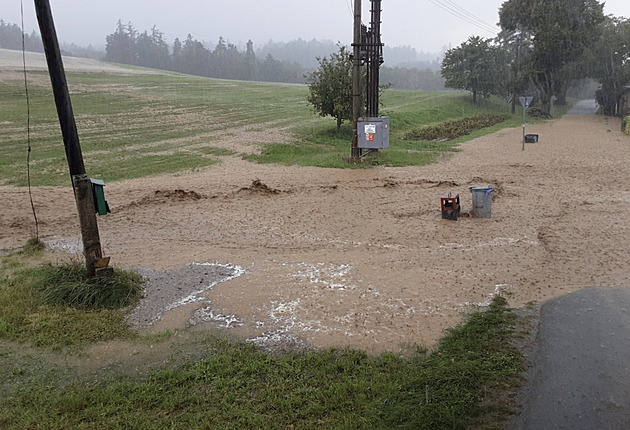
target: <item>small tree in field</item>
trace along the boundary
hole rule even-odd
[[[505,51],[498,47],[490,45],[490,41],[476,36],[472,36],[458,47],[447,51],[442,63],[441,73],[445,80],[445,87],[471,91],[473,98],[473,103],[477,103],[477,95],[487,97],[493,94],[499,94],[505,81],[508,65]]]
[[[310,93],[308,100],[313,106],[315,112],[323,117],[330,116],[334,117],[337,121],[337,130],[339,130],[344,120],[352,120],[352,71],[353,65],[350,54],[345,46],[339,46],[339,52],[331,54],[329,58],[318,58],[320,68],[306,77]]]

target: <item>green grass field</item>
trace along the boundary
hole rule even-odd
[[[333,118],[319,118],[307,104],[307,86],[216,80],[175,74],[153,75],[111,75],[99,73],[68,73],[68,81],[86,167],[90,176],[110,181],[167,173],[193,171],[210,166],[226,156],[241,156],[251,161],[341,168],[358,166],[346,163],[350,153],[351,127],[347,122],[338,133]],[[376,164],[396,166],[422,165],[457,150],[457,142],[508,126],[517,126],[521,120],[518,115],[504,123],[451,142],[412,142],[403,140],[404,134],[417,126],[486,113],[509,113],[509,106],[496,98],[484,100],[474,107],[468,94],[456,92],[434,93],[390,91],[384,93],[382,114],[391,116],[391,147],[365,162],[364,167]],[[31,120],[31,176],[33,185],[67,185],[69,181],[62,140],[48,78],[46,72],[28,72]],[[3,123],[0,138],[0,184],[22,186],[26,184],[27,128],[27,109],[23,78],[15,73],[13,79],[0,81],[0,117]],[[260,155],[246,155],[221,146],[222,139],[243,128],[273,135],[277,129],[290,134],[290,142],[268,143]],[[242,142],[245,146],[257,142]]]

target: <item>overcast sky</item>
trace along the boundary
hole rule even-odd
[[[352,43],[352,6],[355,0],[179,0],[50,0],[59,39],[63,42],[104,47],[106,35],[113,33],[120,18],[124,23],[131,22],[138,31],[149,30],[155,25],[162,31],[170,46],[176,37],[184,40],[189,32],[195,39],[215,43],[220,36],[238,45],[243,45],[250,37],[258,47],[270,40],[278,42],[300,38],[339,41],[345,44]],[[390,46],[410,45],[420,51],[435,53],[441,51],[443,47],[456,46],[472,35],[491,37],[496,35],[486,29],[498,23],[498,9],[504,0],[383,0],[382,27],[383,42]],[[0,0],[0,19],[20,25],[20,0]],[[604,13],[628,17],[630,13],[630,2],[626,0],[607,0]],[[32,0],[24,0],[26,32],[38,29]],[[363,0],[363,22],[369,22],[369,0]],[[473,23],[468,22],[441,8],[439,4],[448,6]]]

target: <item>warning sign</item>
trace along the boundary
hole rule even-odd
[[[370,149],[383,149],[389,147],[389,117],[371,117],[369,118],[360,118],[357,124],[356,132],[357,134],[357,145],[359,148]]]
[[[376,125],[374,124],[366,124],[364,128],[365,132],[366,140],[369,142],[373,142],[375,138],[376,130]]]

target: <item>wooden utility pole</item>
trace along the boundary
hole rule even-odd
[[[521,35],[520,32],[517,36],[516,47],[516,58],[514,68],[514,83],[513,88],[512,105],[511,112],[513,116],[516,111],[516,102],[518,86],[517,80],[518,78],[518,73],[520,65],[520,39]]]
[[[379,91],[380,87],[380,67],[383,62],[383,45],[381,42],[381,35],[380,31],[381,21],[381,0],[371,0],[371,17],[370,26],[367,32],[366,43],[367,59],[366,57],[367,71],[366,117],[379,117],[380,97]]]
[[[360,160],[361,150],[358,146],[358,123],[361,112],[362,103],[361,102],[361,49],[361,0],[355,0],[354,7],[354,21],[353,66],[353,136],[351,156],[352,161],[357,162]]]
[[[51,10],[49,0],[34,0],[37,16],[46,57],[62,134],[78,211],[88,277],[94,277],[96,273],[96,263],[102,259],[102,253],[90,178],[86,174],[77,130],[58,41]]]

